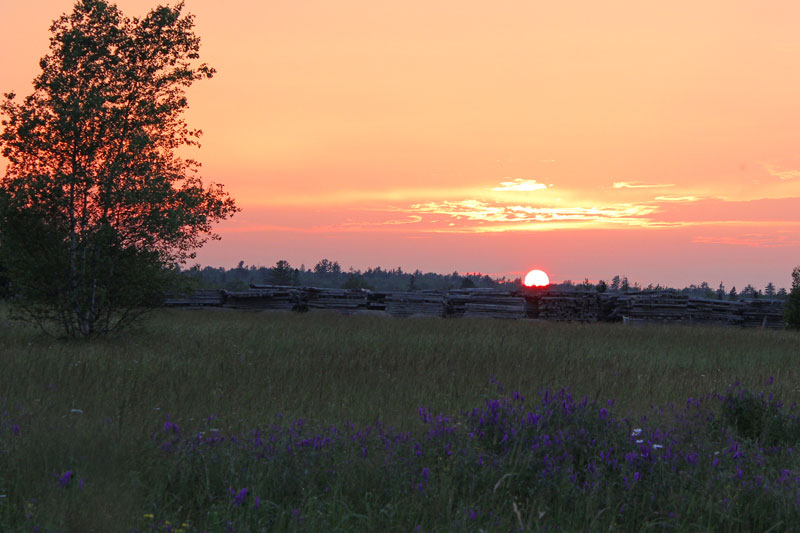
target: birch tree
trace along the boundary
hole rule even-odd
[[[0,109],[4,116],[0,145],[9,166],[0,181],[0,248],[16,310],[46,329],[54,324],[70,337],[89,336],[125,325],[145,309],[157,304],[167,282],[167,273],[194,256],[194,251],[209,239],[218,238],[211,226],[237,212],[234,200],[217,184],[204,185],[199,175],[199,162],[175,154],[180,147],[197,145],[201,132],[188,127],[182,116],[188,105],[186,90],[196,81],[213,77],[214,69],[198,61],[200,40],[193,32],[193,16],[183,14],[183,2],[173,7],[158,6],[143,18],[127,18],[115,5],[105,0],[78,0],[71,14],[64,14],[52,23],[49,53],[40,62],[41,72],[33,81],[34,92],[19,102],[14,93],[6,93]]]

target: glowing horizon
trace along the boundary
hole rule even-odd
[[[800,4],[781,0],[767,6],[681,0],[667,4],[648,4],[630,0],[541,5],[513,0],[496,6],[474,1],[375,3],[367,0],[252,3],[236,0],[224,4],[185,0],[203,43],[200,57],[218,70],[217,76],[191,89],[188,125],[203,129],[202,149],[186,152],[203,163],[204,179],[225,184],[244,211],[218,228],[223,238],[201,249],[197,259],[207,265],[274,264],[279,258],[310,265],[324,256],[361,269],[381,264],[433,271],[525,272],[545,249],[552,280],[608,279],[616,273],[644,283],[754,285],[761,288],[769,281],[788,288],[791,269],[800,262],[800,152],[797,141],[800,41],[794,23],[800,15]],[[27,95],[47,47],[50,21],[73,8],[73,0],[42,0],[35,2],[0,2],[0,47],[15,51],[0,58],[0,91]],[[158,3],[154,0],[118,0],[117,4],[127,16],[141,16]]]

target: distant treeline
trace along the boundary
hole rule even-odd
[[[388,269],[379,266],[362,270],[351,268],[343,270],[339,262],[322,259],[310,269],[305,266],[293,267],[288,261],[282,260],[271,267],[247,265],[240,261],[238,266],[230,269],[196,266],[183,272],[192,279],[197,288],[222,289],[234,291],[245,290],[252,284],[264,284],[294,286],[310,286],[326,288],[367,289],[378,291],[402,291],[445,290],[461,288],[490,288],[512,290],[522,288],[522,279],[495,278],[479,273],[459,273],[443,274],[421,271],[407,272],[400,267]],[[552,286],[555,290],[572,290],[606,292],[624,292],[673,289],[690,296],[734,300],[740,298],[786,298],[788,291],[784,288],[779,289],[771,282],[761,290],[749,284],[738,292],[735,286],[728,289],[721,283],[715,290],[706,282],[678,289],[658,284],[643,286],[636,282],[630,282],[626,276],[618,275],[607,281],[601,280],[597,283],[592,283],[587,279],[581,282],[566,281]]]
[[[392,269],[385,269],[379,266],[362,271],[352,268],[344,271],[338,262],[322,259],[312,269],[302,265],[296,268],[283,260],[279,261],[272,267],[246,265],[241,260],[237,267],[231,269],[195,266],[184,273],[195,279],[199,288],[209,288],[233,290],[245,290],[252,284],[265,284],[295,286],[311,286],[325,288],[366,289],[384,291],[401,291],[446,290],[454,288],[486,288],[515,287],[521,285],[521,280],[509,280],[505,278],[493,278],[487,275],[452,272],[452,274],[424,273],[419,270],[407,272],[400,267]]]

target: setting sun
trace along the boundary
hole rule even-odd
[[[528,287],[543,287],[549,285],[550,281],[548,275],[544,271],[536,269],[537,270],[531,270],[525,277],[524,281],[524,285]]]

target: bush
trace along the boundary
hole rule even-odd
[[[800,441],[800,423],[795,415],[783,409],[783,403],[771,394],[766,397],[763,391],[757,394],[748,389],[739,388],[733,391],[729,390],[723,402],[722,411],[723,419],[740,439],[754,441],[763,446],[791,446]]]
[[[786,302],[784,316],[789,328],[794,329],[800,329],[800,267],[796,267],[792,273],[792,278],[793,278],[791,291]]]

